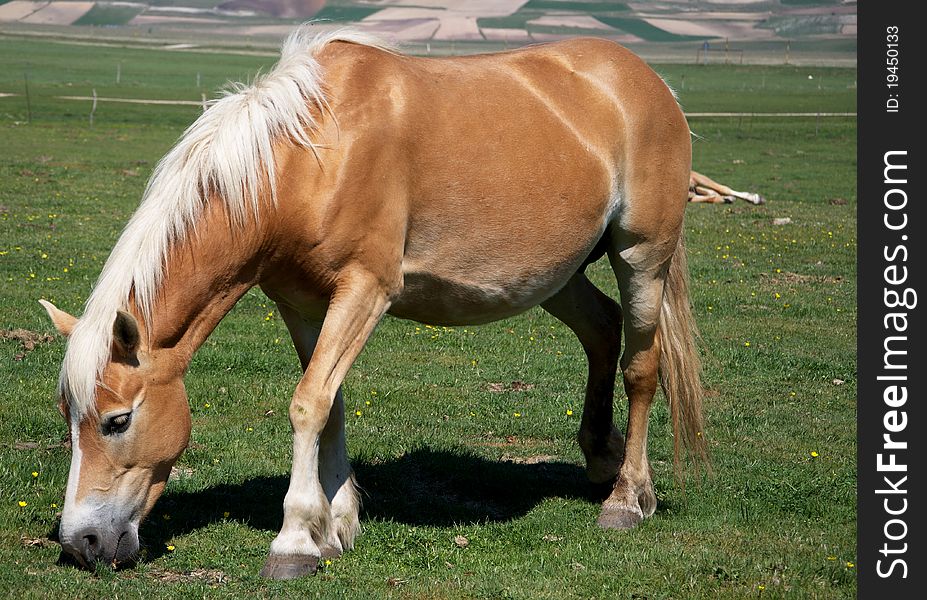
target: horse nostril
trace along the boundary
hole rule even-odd
[[[95,528],[87,528],[80,532],[75,536],[79,542],[79,548],[76,549],[85,561],[89,564],[93,563],[99,560],[105,549],[103,548],[104,542],[101,532]]]
[[[96,554],[99,547],[99,539],[97,535],[93,534],[85,534],[84,537],[84,544],[87,554]]]

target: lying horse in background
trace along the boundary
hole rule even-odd
[[[73,452],[60,527],[61,546],[84,564],[123,562],[137,554],[139,524],[164,489],[171,467],[188,443],[191,423],[183,378],[193,354],[246,291],[257,285],[278,305],[304,369],[288,409],[293,431],[293,463],[281,530],[272,543],[262,575],[285,579],[315,572],[320,558],[352,549],[358,529],[359,500],[346,450],[341,382],[376,326],[386,313],[435,325],[479,324],[509,317],[540,305],[575,331],[589,359],[588,385],[578,438],[592,481],[614,483],[597,522],[604,528],[631,528],[655,512],[656,502],[647,455],[648,415],[659,380],[671,407],[676,456],[707,460],[702,428],[701,391],[682,233],[691,158],[689,127],[671,91],[639,58],[608,40],[580,39],[489,55],[440,59],[408,57],[380,47],[358,34],[344,31],[313,37],[300,28],[287,40],[274,70],[212,103],[156,167],[139,208],[116,243],[80,319],[42,301],[57,328],[69,338],[60,377],[60,408],[70,428]],[[584,276],[585,266],[607,254],[620,288],[621,307]],[[625,348],[620,363],[630,407],[625,438],[613,424],[613,396],[623,325]]]
[[[725,185],[716,182],[706,176],[692,170],[690,176],[688,197],[690,202],[701,203],[733,203],[736,198],[742,199],[752,204],[760,205],[765,203],[765,198],[759,194],[748,192],[738,192]]]

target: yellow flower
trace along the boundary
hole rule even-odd
[[[207,402],[207,403],[204,404],[204,408],[210,408],[211,404]]]
[[[225,518],[229,518],[230,514],[230,512],[229,511],[225,511],[223,514],[224,519]]]
[[[827,559],[829,561],[834,561],[836,560],[836,556],[828,556]]]
[[[39,475],[40,474],[36,471],[34,471],[30,474],[32,474],[33,478],[37,478]]]
[[[749,341],[745,341],[744,344],[745,347],[749,347],[751,346],[751,342]]]
[[[57,509],[58,507],[59,506],[55,503],[52,503],[51,502],[50,507],[53,508]]]
[[[175,550],[175,546],[173,545],[167,545],[166,548],[169,552],[173,552]]]
[[[521,413],[517,412],[515,412],[514,415],[514,417],[519,418],[517,417],[521,417]]]
[[[846,563],[846,567],[848,568],[852,568],[855,566],[853,562],[847,561]]]
[[[819,456],[818,452],[814,451],[811,451],[810,453],[811,457],[815,458]]]
[[[566,414],[567,416],[571,416],[573,415],[573,411],[569,409],[566,410]]]
[[[355,415],[359,417],[362,416],[362,411],[360,410],[356,410],[355,413]]]
[[[765,590],[765,586],[763,585],[758,585],[757,588],[760,592],[761,591]]]
[[[19,501],[18,504],[21,507],[25,507],[29,504],[25,501]]]

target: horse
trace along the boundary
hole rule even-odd
[[[722,203],[729,204],[734,202],[737,198],[742,199],[752,204],[758,205],[765,204],[765,199],[762,195],[751,192],[739,192],[725,185],[721,184],[698,172],[692,171],[690,175],[688,198],[691,203]]]
[[[702,417],[699,363],[682,232],[691,162],[690,130],[673,92],[639,57],[612,41],[580,38],[484,55],[439,58],[411,57],[351,29],[316,33],[301,25],[284,42],[279,60],[270,71],[212,101],[155,167],[139,205],[114,246],[79,318],[41,300],[55,327],[68,338],[58,384],[59,408],[71,433],[72,455],[59,531],[60,546],[83,565],[129,563],[139,550],[138,527],[164,489],[172,466],[188,443],[192,423],[183,380],[192,356],[244,293],[257,285],[278,306],[304,370],[288,407],[292,433],[292,466],[281,529],[271,543],[262,576],[281,579],[312,575],[322,559],[352,549],[359,531],[359,497],[346,449],[342,380],[384,315],[436,325],[482,324],[516,315],[539,305],[575,332],[588,357],[588,378],[578,439],[590,481],[612,485],[596,522],[603,528],[630,529],[655,512],[657,502],[647,455],[648,415],[659,382],[669,400],[676,466],[708,463]],[[606,254],[619,285],[620,305],[587,279],[584,268]],[[619,362],[629,403],[626,437],[613,423],[613,398]]]

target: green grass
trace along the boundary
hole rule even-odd
[[[214,53],[174,52],[145,48],[106,47],[64,42],[48,42],[0,37],[0,54],[4,55],[7,68],[0,73],[0,92],[23,94],[27,77],[33,97],[39,105],[49,96],[62,95],[88,96],[94,88],[100,96],[108,97],[200,100],[202,92],[212,95],[230,80],[248,80],[261,68],[267,69],[276,59],[272,56],[242,56]],[[42,118],[51,119],[67,116],[49,112]],[[115,82],[118,70],[120,83]],[[61,57],[67,57],[66,64]]]
[[[687,41],[705,39],[709,39],[708,36],[697,36],[674,34],[654,26],[642,19],[630,17],[614,16],[603,16],[596,17],[602,22],[615,28],[637,36],[645,41],[654,42],[666,42]]]
[[[319,20],[344,21],[349,22],[360,21],[369,16],[381,10],[381,7],[365,6],[344,6],[335,5],[323,7],[312,19]]]
[[[686,227],[695,307],[704,345],[707,419],[715,476],[682,490],[673,482],[667,410],[662,400],[654,404],[649,445],[660,504],[656,515],[632,532],[605,532],[594,527],[599,501],[582,476],[582,457],[574,441],[585,376],[583,351],[568,330],[540,310],[484,327],[433,328],[386,319],[346,379],[348,413],[348,444],[364,492],[363,533],[355,550],[330,563],[314,579],[268,583],[256,575],[281,521],[291,447],[285,406],[299,375],[296,358],[272,304],[256,289],[247,294],[196,355],[186,380],[193,417],[192,444],[178,462],[183,475],[171,483],[142,530],[147,555],[134,569],[90,573],[55,564],[59,548],[46,540],[55,527],[69,466],[69,452],[60,445],[66,429],[54,406],[54,387],[64,347],[59,338],[26,352],[16,340],[0,340],[0,478],[0,589],[11,597],[159,597],[632,598],[855,597],[855,509],[856,127],[853,119],[693,119],[695,168],[733,187],[762,192],[767,205],[689,206]],[[51,98],[73,71],[92,79],[108,70],[91,66],[96,56],[113,58],[108,48],[77,47],[56,64],[44,61],[63,46],[32,42],[16,51],[34,54],[34,121],[26,124],[22,97],[0,98],[0,287],[0,333],[22,328],[45,334],[53,331],[36,299],[44,297],[78,313],[118,234],[135,207],[151,169],[199,111],[194,107],[100,107],[93,128],[73,104]],[[688,110],[781,110],[795,105],[838,112],[851,106],[853,71],[813,70],[834,86],[810,87],[803,69],[664,66],[660,70],[675,83]],[[194,55],[147,51],[137,94],[179,95],[196,67],[216,80],[249,73],[263,60],[249,57]],[[617,295],[608,265],[599,261],[588,272],[609,294]],[[535,386],[527,391],[492,393],[488,384],[519,380]],[[0,73],[0,91],[20,81],[16,71]],[[626,402],[619,392],[617,418],[626,419]],[[465,549],[454,544],[457,534],[469,538]]]
[[[146,0],[146,3],[152,6],[167,7],[179,7],[202,8],[207,9],[216,7],[224,3],[227,0]]]
[[[681,104],[687,112],[854,112],[856,108],[856,70],[848,68],[832,68],[781,66],[777,67],[730,65],[654,65],[655,69],[679,95]]]
[[[511,15],[495,17],[484,17],[478,18],[478,25],[483,28],[517,29],[528,30],[533,33],[548,33],[569,34],[571,29],[575,32],[576,28],[539,26],[529,25],[529,21],[548,15],[552,12],[558,13],[570,13],[591,15],[604,21],[602,17],[617,16],[629,10],[628,6],[624,3],[604,2],[575,2],[568,0],[559,1],[555,0],[531,0]]]
[[[143,7],[137,6],[130,6],[96,3],[90,10],[73,23],[75,25],[94,25],[99,26],[122,25],[126,24],[143,11]]]
[[[598,2],[594,1],[554,0],[529,0],[521,9],[526,9],[564,11],[579,12],[595,14],[601,12],[606,12],[627,11],[631,9],[624,3],[605,1]]]

